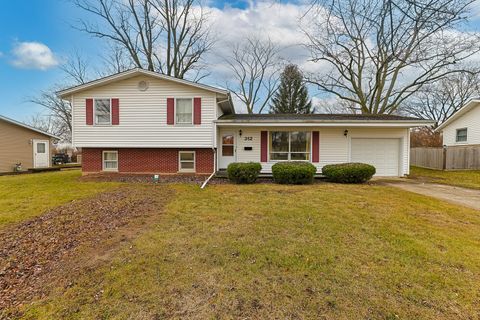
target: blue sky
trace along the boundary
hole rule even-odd
[[[29,102],[29,98],[37,95],[43,90],[50,88],[56,83],[64,82],[63,74],[57,65],[76,49],[92,63],[92,67],[101,62],[99,55],[104,47],[100,41],[72,27],[78,19],[84,17],[85,13],[73,5],[70,0],[30,0],[26,1],[2,1],[0,16],[0,114],[26,122],[33,115],[42,111],[41,107]],[[298,39],[302,37],[297,26],[297,16],[303,12],[301,2],[276,1],[275,4],[240,0],[232,0],[228,2],[220,0],[214,0],[209,3],[215,8],[212,17],[217,24],[215,31],[234,42],[242,35],[257,32],[265,33],[273,40],[288,48],[285,52],[289,61],[301,63],[306,60],[305,53],[301,54]],[[217,54],[208,57],[213,69],[223,70]],[[471,22],[472,29],[478,29],[480,24],[478,18]],[[39,55],[36,60],[32,58],[32,52]],[[223,82],[209,83],[223,86]],[[303,66],[311,70],[313,65]]]
[[[43,70],[27,65],[15,65],[15,49],[23,43],[40,43],[48,47],[57,61],[61,62],[70,54],[76,50],[91,61],[99,61],[99,52],[102,48],[101,41],[73,28],[78,19],[85,16],[85,12],[75,7],[70,0],[29,0],[27,1],[2,1],[2,8],[0,14],[0,114],[20,120],[27,120],[30,116],[43,110],[42,108],[28,101],[30,97],[38,95],[40,91],[45,90],[63,81],[63,75],[57,66],[51,66]],[[221,9],[226,5],[237,8],[245,8],[249,3],[241,0],[234,0],[228,4],[223,1],[216,0],[210,4]]]
[[[53,66],[45,70],[36,69],[31,67],[14,65],[15,57],[13,52],[15,47],[25,42],[29,43],[34,42],[41,43],[49,47],[57,60],[62,60],[75,46],[91,54],[95,53],[92,49],[96,40],[70,27],[81,13],[66,0],[30,0],[28,1],[2,1],[2,10],[0,10],[0,50],[1,54],[0,61],[0,114],[21,120],[25,120],[31,115],[40,111],[40,107],[28,102],[29,97],[36,95],[42,90],[49,88],[55,83],[62,81],[62,74],[58,67]]]

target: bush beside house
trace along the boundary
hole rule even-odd
[[[240,184],[249,184],[254,183],[257,179],[262,168],[260,163],[252,162],[247,163],[232,163],[228,165],[227,170],[227,174],[230,181]]]
[[[309,184],[313,182],[316,171],[316,167],[312,164],[307,162],[280,162],[272,165],[272,173],[274,181],[281,184]]]
[[[322,174],[326,177],[328,181],[340,183],[363,183],[371,179],[376,172],[376,170],[374,166],[362,163],[345,163],[341,164],[337,164],[327,165],[322,168]]]

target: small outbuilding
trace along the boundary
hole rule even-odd
[[[45,168],[50,167],[51,163],[52,147],[53,140],[58,140],[59,138],[49,133],[32,127],[12,119],[0,115],[0,173],[11,172],[21,170],[26,170],[32,168]]]

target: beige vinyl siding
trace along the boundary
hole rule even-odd
[[[231,132],[235,133],[237,143],[236,146],[236,161],[241,162],[260,162],[260,131],[281,131],[285,130],[294,131],[319,131],[320,146],[319,150],[320,156],[320,162],[315,164],[319,173],[323,167],[328,164],[351,162],[351,138],[398,138],[400,141],[399,164],[401,176],[409,173],[409,145],[408,141],[409,129],[405,128],[370,128],[302,127],[270,127],[266,128],[252,127],[221,127],[219,131],[218,141],[221,141],[220,137],[223,132]],[[276,162],[271,161],[266,163],[262,163],[262,173],[270,173],[272,165]],[[251,146],[253,151],[244,151],[245,146]],[[349,131],[347,137],[343,136],[346,129]],[[240,128],[242,131],[242,137],[238,136]],[[252,141],[244,140],[248,137],[252,137]]]
[[[46,135],[33,131],[23,127],[0,120],[0,172],[12,172],[16,163],[22,163],[22,169],[25,170],[33,167],[33,144],[30,140],[37,139],[50,141],[50,137]],[[50,142],[50,152],[49,159],[51,159],[52,147]]]
[[[462,115],[451,123],[446,126],[443,130],[443,144],[448,146],[465,145],[475,145],[480,144],[480,109],[477,105],[469,111]],[[457,129],[462,129],[467,127],[467,141],[463,142],[456,142],[456,133]]]
[[[216,109],[216,94],[205,90],[186,85],[144,76],[138,76],[81,92],[73,95],[73,142],[76,147],[187,147],[212,147],[214,142],[214,124]],[[179,98],[189,98],[200,97],[202,101],[202,114],[201,125],[166,125],[167,110],[166,103],[168,97]],[[85,102],[87,98],[119,98],[120,125],[86,125],[86,119]],[[143,80],[149,82],[149,88],[145,91],[141,91],[137,88],[138,82]]]

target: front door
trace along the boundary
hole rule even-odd
[[[233,132],[226,132],[221,134],[221,144],[219,160],[219,169],[226,169],[230,163],[235,162],[235,136]]]
[[[35,140],[33,141],[34,155],[34,168],[50,167],[49,166],[49,141],[47,140]]]

